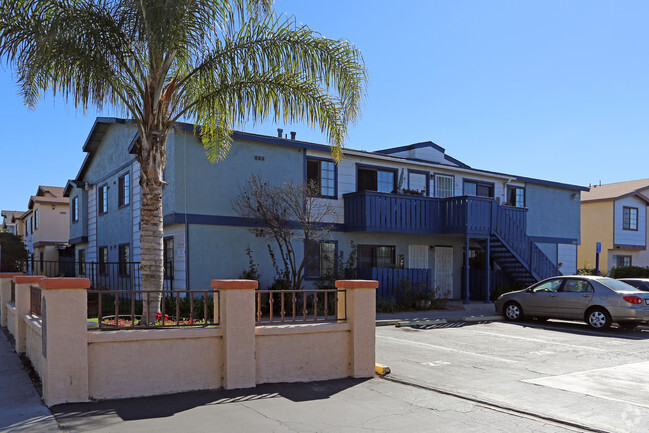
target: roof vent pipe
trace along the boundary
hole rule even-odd
[[[283,133],[283,129],[281,128],[277,128],[278,138],[282,138]]]
[[[296,132],[294,131],[292,131],[290,132],[291,136],[291,140],[295,140],[296,136]]]

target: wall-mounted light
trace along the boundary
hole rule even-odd
[[[56,204],[52,204],[52,209],[54,210],[56,206],[54,205]]]

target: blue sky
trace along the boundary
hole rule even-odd
[[[347,148],[373,150],[430,140],[445,148],[448,154],[473,167],[587,186],[591,183],[608,183],[649,177],[646,166],[649,135],[649,25],[649,1],[622,1],[572,0],[514,1],[410,0],[407,7],[395,7],[395,2],[358,0],[315,2],[300,0],[276,0],[277,9],[331,38],[345,38],[356,44],[363,52],[370,80],[361,120],[350,128]],[[98,113],[92,110],[84,114],[71,105],[48,96],[31,112],[23,105],[8,67],[0,68],[0,111],[4,135],[0,145],[0,209],[23,210],[39,184],[63,186],[67,180],[76,176],[84,157],[81,148]],[[302,125],[275,125],[268,123],[243,127],[246,131],[275,135],[277,127],[297,131],[298,139],[325,143],[323,135]],[[113,116],[120,113],[105,110],[98,115]]]

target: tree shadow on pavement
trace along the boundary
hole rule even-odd
[[[108,400],[84,403],[68,403],[54,406],[50,409],[59,423],[74,430],[89,431],[95,428],[105,428],[116,422],[170,417],[176,414],[202,406],[219,405],[248,402],[259,400],[282,398],[295,402],[300,402],[327,399],[333,395],[360,384],[370,379],[351,379],[346,379],[301,383],[263,384],[251,389],[235,390],[213,390],[188,392],[148,397]]]
[[[582,322],[575,322],[555,320],[542,321],[532,320],[517,322],[501,322],[511,325],[524,327],[541,328],[550,331],[592,336],[606,338],[614,338],[636,340],[649,340],[649,327],[645,325],[641,325],[633,330],[625,330],[614,324],[608,330],[596,330],[589,328],[587,324]]]

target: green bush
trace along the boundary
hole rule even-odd
[[[610,272],[610,278],[649,278],[649,267],[631,266],[621,266],[617,267],[613,267]]]
[[[28,253],[24,243],[20,237],[14,234],[6,232],[0,232],[0,271],[11,272],[18,272],[23,270],[23,266],[26,262],[28,258]]]

